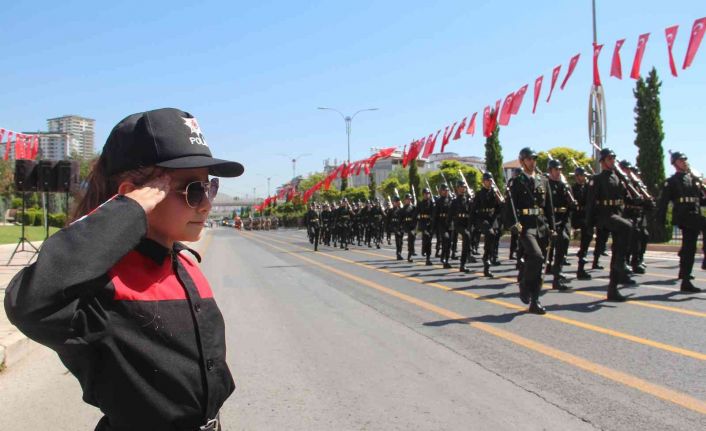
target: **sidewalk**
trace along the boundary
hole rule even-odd
[[[18,272],[29,264],[29,260],[36,261],[33,252],[18,252],[12,260],[11,265],[5,266],[17,245],[18,244],[0,244],[0,301],[0,336],[0,372],[3,368],[11,366],[30,354],[37,344],[30,340],[9,322],[2,303],[4,300],[6,287],[12,279]],[[193,243],[184,243],[188,246],[200,252],[207,243],[207,239],[211,234],[211,229],[204,229],[200,240]],[[42,241],[32,243],[35,247],[40,248]],[[25,243],[24,250],[33,250],[30,246]]]

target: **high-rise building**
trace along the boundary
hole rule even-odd
[[[74,115],[67,115],[61,117],[53,118],[47,120],[48,131],[55,133],[70,133],[78,142],[78,146],[76,150],[81,158],[87,159],[92,158],[95,153],[94,149],[95,137],[95,120]]]

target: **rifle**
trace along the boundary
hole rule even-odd
[[[417,206],[416,192],[413,184],[410,184],[412,197],[412,202],[415,207]]]
[[[455,192],[451,189],[447,180],[444,174],[440,170],[440,174],[446,186],[449,191],[451,198],[455,198]]]
[[[595,174],[592,168],[589,164],[585,166],[581,166],[573,157],[571,157],[571,161],[572,161],[575,167],[580,167],[587,171],[592,175],[594,175]]]
[[[429,191],[431,194],[432,189],[429,183],[427,178],[425,178],[425,181],[426,187]],[[438,188],[437,190],[437,195],[438,193]]]
[[[469,198],[472,199],[474,198],[474,192],[469,186],[465,177],[460,169],[458,171],[461,178],[463,182],[466,189],[466,193]]]
[[[499,191],[499,189],[493,178],[491,176],[490,182],[491,180],[491,188],[495,195],[497,200],[501,204],[505,202],[504,198]]]
[[[506,193],[509,199],[513,216],[515,224],[513,225],[517,230],[519,234],[522,230],[522,226],[518,219],[518,218],[515,205],[510,188],[510,185],[514,179],[511,179],[506,186]]]
[[[395,195],[398,199],[400,197],[398,189],[396,187],[394,189]]]
[[[392,208],[392,203],[390,195],[387,195],[388,207],[388,208]]]

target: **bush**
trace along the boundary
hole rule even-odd
[[[67,218],[66,214],[62,213],[53,213],[48,215],[48,222],[50,226],[54,227],[63,228],[66,224]]]
[[[26,226],[33,226],[36,215],[34,211],[29,210],[21,214],[21,216],[22,224]]]
[[[22,199],[18,197],[16,197],[12,199],[11,204],[11,208],[16,209],[21,208],[22,206]]]
[[[35,210],[34,213],[35,214],[33,226],[43,226],[44,222],[44,215],[43,211],[39,210],[40,211]]]

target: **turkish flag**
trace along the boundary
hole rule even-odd
[[[692,30],[689,43],[687,51],[683,65],[683,69],[690,67],[693,60],[695,56],[703,37],[706,30],[706,17],[695,20]]]
[[[405,145],[403,150],[402,161],[402,166],[406,168],[408,161],[407,145]]]
[[[598,57],[603,46],[602,44],[598,46],[595,42],[593,45],[593,80],[594,86],[601,86],[601,82],[600,77],[598,66]]]
[[[24,135],[19,133],[16,134],[15,143],[15,159],[17,160],[24,159]]]
[[[646,33],[639,36],[638,43],[631,72],[630,77],[634,79],[640,79],[640,67],[641,63],[644,53],[647,42],[649,38],[650,33]]]
[[[37,157],[39,150],[39,135],[35,135],[34,138],[34,142],[32,154],[32,159],[34,159]]]
[[[621,39],[616,41],[612,61],[610,76],[613,76],[619,79],[622,79],[622,68],[620,54],[620,50],[624,43],[626,39]]]
[[[569,64],[567,74],[564,79],[560,87],[562,91],[564,89],[569,79],[572,75],[579,60],[580,56],[580,54],[576,54],[575,56],[571,58]]]
[[[543,81],[543,75],[538,77],[535,81],[534,88],[534,100],[532,112],[533,114],[535,113],[537,104],[541,90],[542,85]]]
[[[496,102],[496,109],[491,111],[489,121],[489,132],[488,136],[490,136],[496,128],[498,124],[498,118],[499,112],[497,108],[499,105],[499,100],[497,104]]]
[[[442,140],[441,152],[443,153],[446,145],[447,145],[455,127],[457,123],[458,122],[454,122],[452,126],[446,126]]]
[[[32,135],[28,135],[26,140],[25,149],[25,154],[26,158],[30,159],[34,159],[34,153],[33,149],[34,143],[34,136]]]
[[[457,129],[453,139],[456,140],[457,140],[461,138],[461,133],[465,130],[467,117],[464,117],[462,121],[459,125]]]
[[[359,161],[360,162],[356,162],[356,171],[355,175],[357,176],[360,175],[361,170],[363,166],[363,162]]]
[[[550,91],[547,99],[546,102],[549,102],[559,75],[561,67],[561,65],[558,65],[553,69],[552,76]]]
[[[512,115],[516,115],[519,111],[521,105],[525,94],[528,88],[527,84],[522,87],[515,93],[515,97],[514,97],[511,109],[511,113]]]
[[[667,43],[669,58],[669,63],[672,75],[676,77],[678,76],[676,66],[674,61],[672,49],[675,41],[678,29],[678,25],[676,25],[665,29],[665,32]]]
[[[506,126],[509,124],[513,102],[515,95],[514,91],[506,96],[501,109],[500,114],[499,124],[502,126]]]
[[[367,161],[364,164],[364,170],[366,175],[369,175],[371,170],[370,165]]]
[[[433,153],[436,141],[438,137],[442,130],[438,130],[435,136],[432,132],[427,139],[427,142],[423,157],[427,158]]]
[[[475,132],[476,122],[477,112],[475,112],[472,116],[468,127],[466,131],[466,134],[471,134],[469,135],[473,136]]]
[[[489,135],[488,131],[490,124],[490,106],[486,106],[484,109],[483,114],[483,118],[482,129],[484,137],[490,136]]]

